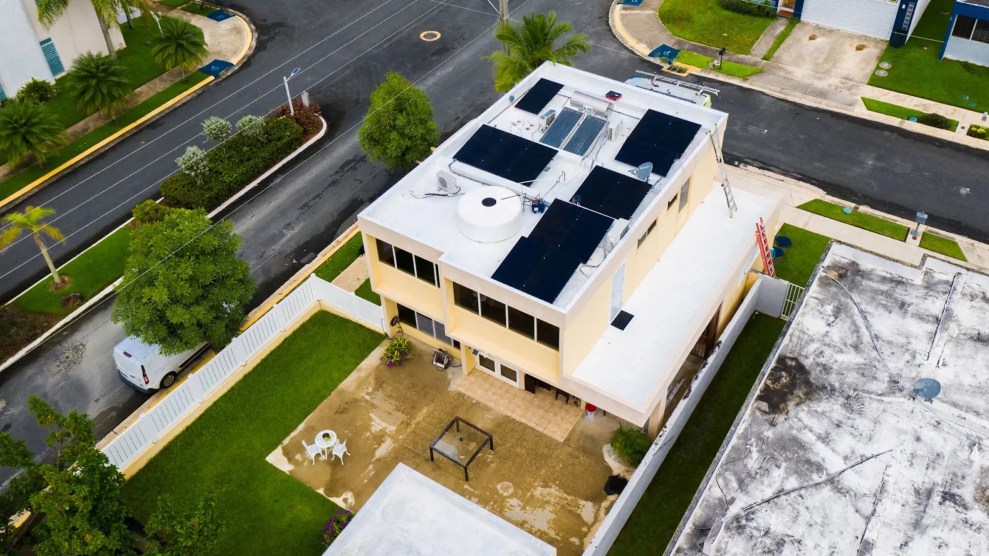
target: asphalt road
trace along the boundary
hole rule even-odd
[[[51,206],[60,212],[56,223],[70,238],[54,252],[63,261],[94,237],[125,220],[132,205],[154,195],[159,181],[174,170],[173,160],[190,141],[199,141],[200,122],[211,114],[234,119],[245,113],[261,114],[282,101],[281,76],[297,66],[305,70],[292,81],[295,90],[308,89],[332,126],[326,138],[280,172],[227,216],[244,239],[241,255],[251,264],[262,299],[299,267],[298,261],[318,250],[354,221],[357,212],[398,179],[364,158],[357,144],[355,128],[367,108],[367,97],[387,71],[398,71],[424,88],[432,100],[438,125],[447,135],[478,114],[497,97],[491,86],[490,63],[480,58],[498,48],[489,32],[496,14],[485,0],[377,0],[367,3],[300,4],[251,0],[231,6],[247,13],[261,32],[257,51],[239,72],[32,198],[30,203]],[[742,88],[712,82],[722,93],[715,106],[731,113],[725,149],[729,159],[766,168],[810,182],[836,194],[908,216],[917,208],[931,213],[931,224],[989,239],[989,223],[983,217],[988,185],[980,178],[989,174],[989,156],[966,148],[780,100]],[[39,394],[61,410],[83,410],[96,419],[98,437],[111,430],[145,399],[118,380],[111,358],[112,347],[124,334],[110,321],[108,300],[0,376],[0,428],[28,441],[33,451],[45,455],[44,433],[26,412],[26,398]],[[607,26],[607,1],[514,0],[512,7],[521,11],[554,9],[590,37],[592,53],[578,60],[577,67],[621,80],[649,66],[623,49]],[[7,295],[44,273],[33,246],[24,241],[0,258],[0,293]],[[417,37],[423,30],[439,30],[442,39],[428,44]],[[11,470],[0,469],[0,479],[7,480]]]

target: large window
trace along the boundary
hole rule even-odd
[[[446,335],[444,324],[434,320],[426,316],[400,304],[396,304],[399,318],[401,322],[429,335],[430,336],[459,349],[460,343]]]
[[[957,16],[955,24],[952,30],[952,36],[984,43],[989,43],[989,20],[983,20],[965,16]]]
[[[484,317],[513,331],[554,349],[559,349],[559,331],[558,327],[540,320],[535,317],[461,285],[453,283],[455,305]]]
[[[379,261],[390,266],[397,268],[434,286],[439,286],[438,274],[436,265],[430,261],[376,238],[377,249]]]

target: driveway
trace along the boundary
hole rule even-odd
[[[821,74],[829,77],[863,84],[867,82],[886,47],[887,42],[861,35],[801,22],[794,29],[773,57],[773,62],[792,67],[805,72]]]

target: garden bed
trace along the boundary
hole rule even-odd
[[[777,277],[803,287],[807,285],[818,264],[831,241],[831,238],[785,223],[779,230],[778,235],[785,236],[791,239],[792,245],[784,249],[784,257],[774,260],[774,265]]]
[[[798,208],[813,213],[857,227],[875,233],[901,241],[905,240],[909,230],[907,226],[875,216],[852,210],[850,214],[844,214],[845,207],[819,199],[815,199],[799,206]]]
[[[963,261],[967,261],[966,256],[957,242],[949,238],[928,232],[924,232],[921,237],[920,243],[920,247],[935,252]]]
[[[925,112],[873,99],[866,97],[862,97],[863,104],[870,111],[887,115],[905,120],[911,120],[926,125],[931,125],[923,121],[923,117],[927,115]],[[950,118],[946,118],[948,125],[946,129],[953,132],[957,129],[959,122]]]

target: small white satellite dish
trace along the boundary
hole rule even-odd
[[[638,178],[643,181],[648,181],[649,178],[652,172],[653,166],[653,162],[645,162],[636,167],[633,171],[634,175]]]

